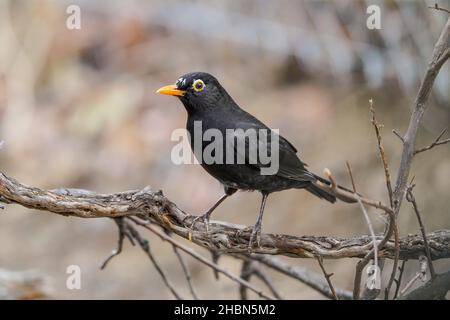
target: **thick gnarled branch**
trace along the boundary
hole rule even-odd
[[[64,189],[64,192],[46,191],[33,187],[28,187],[0,172],[0,196],[12,203],[16,203],[29,208],[44,210],[67,216],[74,216],[84,218],[135,216],[151,221],[172,232],[199,245],[226,253],[247,253],[247,249],[250,233],[246,226],[217,221],[211,221],[209,234],[202,223],[197,223],[190,229],[194,216],[185,213],[163,195],[161,191],[153,191],[149,188],[112,194],[98,194],[91,192]],[[283,255],[300,258],[315,258],[319,256],[325,259],[354,258],[361,258],[366,256],[372,248],[372,240],[370,236],[363,236],[352,238],[347,238],[316,236],[296,236],[276,234],[262,234],[261,239],[261,246],[254,249],[254,253]],[[450,258],[450,230],[443,230],[431,233],[427,236],[432,259]],[[422,235],[412,235],[400,239],[400,259],[418,259],[425,251]],[[389,240],[380,252],[378,256],[392,259],[395,255],[394,241]],[[377,241],[381,241],[383,237],[378,235]]]

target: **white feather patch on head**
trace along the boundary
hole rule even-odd
[[[177,83],[175,83],[177,87],[184,86],[186,80],[184,78],[180,78],[175,82]]]

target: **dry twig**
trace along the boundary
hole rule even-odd
[[[377,143],[380,156],[383,165],[387,189],[391,208],[393,207],[393,196],[390,173],[386,155],[381,136],[381,129],[382,125],[379,124],[375,116],[375,109],[373,105],[373,101],[371,98],[369,101],[371,116],[371,122],[374,127],[377,139]]]
[[[303,283],[313,289],[319,292],[326,297],[333,299],[334,297],[327,282],[323,280],[321,276],[303,267],[295,266],[290,265],[279,258],[274,256],[262,255],[257,255],[253,254],[251,258],[254,260],[258,261],[266,266],[283,274],[299,281]],[[352,299],[352,292],[339,288],[335,288],[335,292],[340,300],[348,300]],[[248,257],[241,255],[237,256],[242,259],[248,259]]]
[[[423,255],[419,261],[420,269],[415,275],[405,286],[400,292],[401,295],[405,295],[404,294],[419,278],[424,282],[426,281],[427,263],[427,261],[425,257]]]
[[[403,275],[406,263],[406,260],[404,260],[399,268],[399,276],[397,280],[395,280],[396,286],[396,287],[393,299],[395,300],[398,296],[399,290],[400,288]]]
[[[212,268],[218,272],[223,274],[232,280],[240,284],[245,286],[260,296],[266,299],[273,300],[274,298],[266,294],[261,290],[255,287],[248,282],[229,272],[218,265],[205,258],[197,253],[191,249],[176,241],[163,232],[157,229],[146,221],[142,221],[137,218],[133,217],[129,217],[133,222],[147,229],[155,234],[163,240],[168,242],[190,255],[199,261]]]
[[[431,149],[435,147],[436,146],[445,144],[450,143],[450,138],[442,140],[440,140],[442,137],[447,131],[447,129],[443,129],[441,132],[433,142],[433,143],[427,146],[421,148],[414,151],[414,155],[416,155],[420,153]]]
[[[424,225],[414,196],[412,192],[415,185],[411,184],[407,189],[406,200],[412,204],[415,213],[419,224],[420,229],[423,239],[426,255],[431,276],[431,279],[434,279],[436,275],[432,261],[431,256],[430,250],[428,242]]]
[[[353,189],[368,226],[372,239],[372,243],[373,243],[372,247],[374,259],[374,266],[378,267],[378,248],[374,231],[370,219],[366,210],[357,192],[355,183],[351,168],[349,162],[346,162],[347,167],[348,171],[351,181]],[[359,299],[359,295],[361,279],[361,273],[365,266],[369,260],[363,265],[358,263],[355,275],[354,289],[354,293],[353,295],[354,299]]]
[[[440,7],[437,2],[436,4],[435,2],[435,5],[433,6],[428,6],[429,9],[434,9],[436,10],[445,12],[450,14],[450,10],[449,10],[445,8]]]
[[[327,282],[333,296],[334,300],[339,300],[339,298],[336,293],[335,289],[331,281],[331,277],[333,276],[333,273],[327,273],[325,269],[323,264],[323,260],[321,257],[317,257],[318,262],[321,269]]]
[[[194,286],[193,286],[191,273],[183,257],[180,253],[175,245],[172,245],[174,252],[177,257],[180,264],[182,268],[187,282],[193,299],[197,300],[199,299]]]
[[[243,280],[250,281],[251,276],[254,275],[260,279],[269,289],[273,295],[277,299],[282,299],[281,296],[276,289],[272,282],[269,278],[263,271],[259,265],[258,262],[250,259],[244,259],[242,264],[241,273],[240,275]],[[241,284],[239,289],[241,300],[248,300],[247,291],[247,287]]]

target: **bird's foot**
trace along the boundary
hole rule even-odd
[[[192,230],[196,222],[200,221],[198,220],[203,220],[204,226],[205,224],[206,233],[209,234],[209,216],[210,216],[208,212],[204,214],[196,217],[193,220],[189,228],[190,229]]]
[[[256,226],[250,227],[252,226],[249,226],[244,228],[237,231],[236,233],[236,237],[240,238],[245,233],[250,233],[250,239],[248,243],[248,253],[252,253],[254,246],[255,242],[257,248],[260,247],[260,239],[261,233]]]
[[[248,247],[248,253],[252,253],[253,251],[254,245],[256,242],[256,248],[259,248],[260,246],[261,234],[261,228],[256,225],[252,228],[252,231],[249,242]]]

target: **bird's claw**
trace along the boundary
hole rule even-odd
[[[192,230],[196,222],[200,220],[203,220],[204,226],[205,224],[206,233],[209,234],[209,214],[207,213],[202,215],[201,215],[194,218],[191,224],[189,229],[191,229]]]
[[[249,242],[248,247],[248,253],[252,253],[254,246],[255,242],[256,244],[256,248],[258,248],[260,247],[261,235],[261,229],[254,226],[252,229],[252,231]]]
[[[251,233],[247,248],[248,253],[252,253],[253,251],[254,245],[256,242],[256,248],[259,248],[260,246],[261,234],[261,230],[256,227],[258,226],[249,227],[251,226],[238,230],[236,233],[236,237],[241,237],[244,233],[249,232]]]

